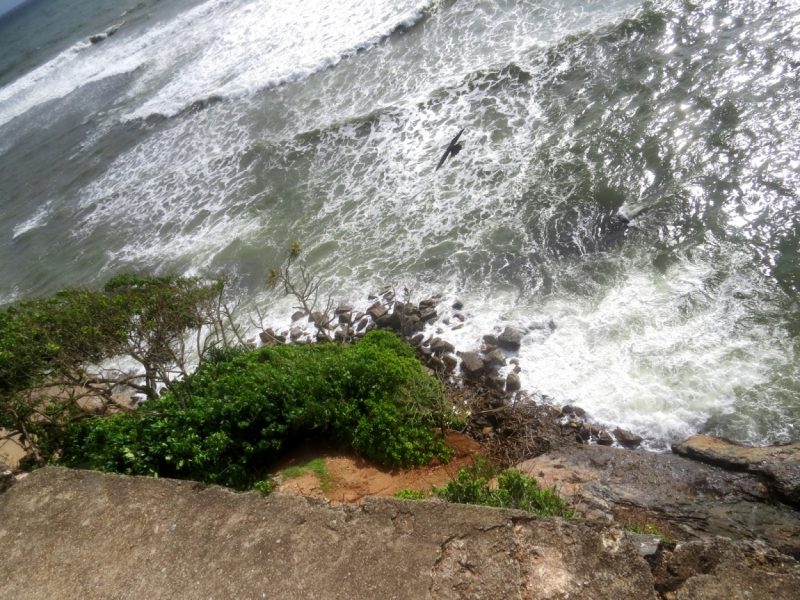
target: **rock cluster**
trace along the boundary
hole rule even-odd
[[[672,446],[673,453],[691,458],[698,461],[732,470],[753,473],[761,476],[773,493],[782,501],[800,510],[800,442],[789,444],[761,447],[747,447],[722,439],[700,434]]]
[[[732,472],[673,454],[660,454],[594,445],[572,446],[565,445],[518,464],[520,470],[537,478],[542,485],[549,487],[554,485],[578,512],[588,518],[621,522],[651,523],[672,539],[689,541],[706,539],[712,536],[724,536],[737,540],[761,539],[784,554],[800,558],[800,513],[780,503],[780,498],[765,485],[759,475],[746,472]]]
[[[526,327],[509,325],[483,336],[480,349],[458,352],[453,344],[439,336],[445,333],[445,326],[453,331],[463,327],[467,317],[463,312],[464,302],[456,300],[441,312],[442,295],[435,295],[417,303],[397,300],[393,286],[386,286],[379,291],[369,294],[370,305],[362,311],[357,311],[352,304],[343,303],[329,312],[316,311],[309,315],[302,311],[291,314],[292,325],[289,329],[277,332],[269,327],[259,334],[262,344],[309,343],[332,341],[343,343],[356,341],[373,329],[383,329],[395,332],[415,348],[415,353],[430,374],[451,375],[460,366],[461,380],[490,392],[510,395],[521,392],[520,365],[515,355],[520,349],[523,338],[538,335],[549,335],[557,328],[552,317],[541,323],[532,323]],[[588,421],[585,412],[578,407],[566,406],[559,412],[557,408],[554,415],[547,414],[550,420],[559,420],[562,430],[575,438],[580,443],[595,443],[608,446],[616,444],[629,448],[638,447],[643,441],[641,437],[620,428],[609,431]],[[427,327],[439,323],[435,328]]]

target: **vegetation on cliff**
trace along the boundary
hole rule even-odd
[[[429,494],[409,489],[402,490],[394,495],[396,498],[416,500],[436,498],[449,502],[463,504],[473,504],[501,508],[512,508],[543,516],[573,517],[574,512],[568,509],[564,500],[554,488],[540,488],[536,479],[515,469],[498,470],[491,462],[479,455],[470,467],[460,469],[457,475],[442,487],[434,486]],[[496,476],[496,486],[491,483]]]
[[[213,352],[195,374],[175,384],[184,404],[170,391],[131,413],[78,422],[67,431],[61,458],[62,464],[128,474],[145,474],[196,480],[246,489],[264,477],[268,466],[289,443],[314,435],[323,435],[385,465],[409,467],[428,463],[434,455],[446,460],[450,453],[437,429],[448,425],[452,412],[447,410],[438,381],[426,374],[408,346],[391,333],[376,330],[357,343],[346,347],[334,344],[274,346],[248,352],[237,350]]]

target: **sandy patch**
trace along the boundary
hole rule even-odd
[[[323,445],[306,446],[290,454],[280,462],[275,472],[279,475],[289,466],[301,466],[316,458],[324,458],[330,475],[327,481],[320,481],[317,475],[309,471],[298,477],[283,481],[276,490],[280,492],[328,498],[332,504],[360,504],[365,496],[390,496],[405,488],[428,492],[433,485],[442,486],[457,474],[459,468],[471,464],[475,455],[482,452],[480,445],[469,437],[459,434],[450,434],[447,438],[447,443],[456,450],[456,455],[449,463],[443,464],[436,460],[429,465],[407,471],[383,467],[372,461],[364,459],[352,453],[342,452]]]

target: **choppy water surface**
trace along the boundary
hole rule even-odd
[[[462,348],[475,347],[482,334],[510,322],[530,328],[520,353],[524,386],[585,408],[595,421],[620,424],[649,437],[654,449],[702,429],[753,444],[800,439],[800,387],[797,356],[800,253],[797,225],[800,182],[800,9],[790,2],[556,0],[552,2],[292,0],[145,1],[137,5],[75,0],[35,0],[0,21],[0,300],[50,293],[65,285],[92,285],[124,270],[195,272],[234,268],[276,322],[285,322],[290,302],[263,295],[263,273],[295,238],[305,244],[309,260],[342,300],[359,300],[389,280],[413,288],[417,298],[436,292],[464,300],[469,318],[464,328],[444,334]],[[463,126],[464,151],[437,173],[433,170],[446,143]],[[121,23],[118,33],[96,45],[86,38]]]

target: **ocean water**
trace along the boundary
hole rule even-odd
[[[469,0],[148,0],[128,4],[103,0],[31,0],[0,20],[0,303],[48,294],[64,286],[93,286],[119,272],[235,273],[272,325],[287,325],[292,303],[263,289],[264,274],[296,239],[306,248],[306,261],[337,299],[365,304],[367,294],[389,282],[410,289],[418,300],[435,293],[464,302],[467,320],[461,329],[436,323],[461,350],[478,347],[482,335],[510,324],[527,330],[519,355],[524,386],[560,404],[580,404],[594,422],[620,425],[645,436],[654,450],[701,430],[752,444],[800,440],[800,311],[800,237],[797,230],[800,181],[800,6],[789,1],[561,0],[516,2]],[[449,140],[463,127],[464,150],[436,173],[434,168]],[[118,27],[115,34],[93,45],[88,37]]]

